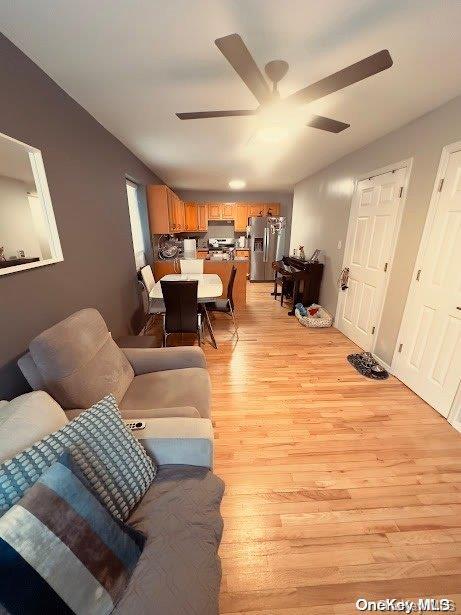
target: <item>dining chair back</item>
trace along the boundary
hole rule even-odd
[[[201,316],[198,310],[198,302],[197,298],[198,286],[198,280],[184,281],[166,281],[160,280],[165,307],[164,326],[164,344],[166,347],[168,334],[177,333],[193,333],[197,335],[199,343],[201,343]]]
[[[227,298],[229,302],[232,309],[234,311],[233,290],[234,284],[237,271],[236,267],[234,266],[233,265],[230,275],[228,283],[227,292]]]
[[[152,269],[150,265],[147,265],[140,270],[140,271],[142,279],[143,282],[148,294],[149,294],[155,284],[155,280],[153,274]]]
[[[230,275],[227,290],[227,294],[225,299],[218,299],[215,301],[207,303],[207,308],[208,312],[219,312],[227,314],[232,318],[235,333],[238,340],[238,329],[235,317],[234,309],[233,290],[237,269],[233,265]]]
[[[203,274],[204,268],[204,259],[180,259],[180,269],[181,273],[186,274]]]

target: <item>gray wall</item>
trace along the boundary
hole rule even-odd
[[[135,266],[125,185],[125,174],[142,183],[160,183],[159,179],[125,147],[51,80],[48,76],[0,33],[0,132],[41,149],[64,256],[62,263],[0,277],[0,398],[10,398],[27,390],[27,386],[14,363],[27,347],[30,340],[45,328],[82,307],[93,306],[100,310],[114,336],[128,332],[136,319],[138,303],[135,275]]]
[[[326,251],[326,266],[320,301],[330,312],[335,312],[338,292],[336,283],[341,269],[354,181],[356,177],[378,168],[412,157],[414,161],[406,203],[380,329],[375,353],[387,363],[391,362],[414,266],[443,146],[461,139],[461,96],[359,150],[346,156],[319,172],[303,180],[295,186],[294,195],[291,249],[304,242],[307,252],[318,247]],[[338,240],[343,241],[341,250],[337,249]]]
[[[218,202],[280,202],[280,215],[287,217],[286,253],[288,253],[288,249],[290,245],[290,234],[293,203],[293,194],[285,192],[239,191],[210,191],[188,190],[175,189],[174,190],[182,200],[187,201]]]

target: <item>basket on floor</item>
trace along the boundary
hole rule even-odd
[[[326,310],[319,305],[313,304],[308,308],[318,308],[319,317],[303,316],[301,315],[298,309],[295,309],[295,314],[299,321],[303,326],[310,327],[320,328],[331,327],[333,323],[333,316]]]

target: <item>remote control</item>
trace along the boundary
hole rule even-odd
[[[145,429],[146,425],[144,421],[138,420],[140,421],[126,421],[125,424],[129,429],[134,431],[139,430]]]

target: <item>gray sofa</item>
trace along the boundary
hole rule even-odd
[[[175,418],[146,419],[146,430],[134,432],[159,465],[157,477],[128,521],[148,536],[144,550],[122,598],[113,613],[120,615],[217,615],[221,568],[217,553],[222,531],[222,523],[219,507],[223,492],[223,482],[212,473],[213,449],[212,425],[208,418]],[[45,435],[62,427],[68,420],[64,411],[47,393],[39,391],[21,396],[10,402],[0,402],[0,459],[6,460]]]
[[[209,418],[211,391],[210,380],[203,351],[199,347],[158,348],[119,348],[112,338],[100,313],[96,309],[88,308],[77,312],[38,335],[29,345],[29,350],[17,363],[33,390],[45,390],[64,408],[68,417],[72,417],[110,393],[116,397],[122,415],[127,418],[147,418],[176,416]]]

